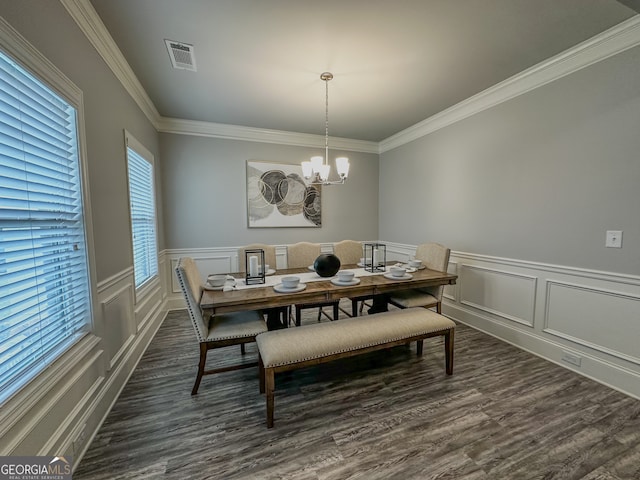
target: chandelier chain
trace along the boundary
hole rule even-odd
[[[328,97],[328,83],[331,78],[325,76],[325,136],[325,164],[328,164],[328,152],[329,146],[328,148],[329,130],[329,109],[328,104],[329,106]]]

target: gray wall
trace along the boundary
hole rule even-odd
[[[127,130],[150,150],[159,162],[158,145],[158,134],[130,96],[60,3],[56,1],[22,0],[18,1],[1,1],[0,14],[33,45],[83,91],[87,150],[87,157],[95,247],[96,271],[98,281],[107,278],[131,266],[133,262],[132,257],[123,128]],[[160,249],[165,248],[161,223],[159,237]]]
[[[438,240],[455,250],[532,261],[638,275],[640,271],[640,49],[636,47],[549,84],[381,155],[380,164],[380,239],[415,244]],[[623,249],[605,248],[605,230],[624,230]]]
[[[159,164],[158,134],[59,1],[43,0],[0,1],[0,15],[83,92],[87,155],[86,160],[90,201],[86,207],[92,214],[92,229],[89,233],[94,238],[95,278],[91,332],[82,337],[53,363],[0,407],[0,455],[60,454],[73,456],[75,465],[108,412],[164,317],[161,281],[147,287],[144,295],[134,295],[124,136],[125,128],[152,152]],[[159,229],[160,249],[164,248],[162,222]]]
[[[248,228],[246,205],[246,160],[256,160],[296,164],[322,152],[321,148],[310,148],[172,134],[161,134],[160,144],[163,157],[163,196],[166,231],[166,245],[168,249],[240,246],[254,242],[273,244],[287,244],[299,241],[332,242],[344,239],[367,240],[378,238],[378,155],[353,152],[330,151],[330,159],[343,154],[349,157],[351,165],[350,174],[347,184],[323,187],[322,202],[322,228]]]

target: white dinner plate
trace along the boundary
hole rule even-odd
[[[407,273],[412,273],[418,270],[418,269],[414,267],[410,267],[409,264],[399,263],[395,265],[394,266],[405,269]],[[420,270],[421,269],[426,268],[423,266],[421,266]]]
[[[370,264],[366,264],[366,265],[362,263],[358,262],[360,263],[357,263],[357,266],[363,268],[366,266],[368,266],[366,267],[370,266]]]
[[[265,274],[265,276],[269,276],[275,274],[276,272],[276,270],[271,268],[269,268]]]
[[[216,287],[213,287],[209,285],[205,282],[203,286],[204,290],[215,291],[219,291],[223,290],[226,286],[230,286],[232,287],[236,285],[236,281],[234,277],[230,277],[228,276],[226,281],[224,285]]]
[[[307,267],[309,269],[307,270],[314,271],[315,271],[314,265],[311,265]]]
[[[390,273],[385,273],[383,276],[388,279],[393,280],[399,281],[404,280],[408,280],[413,278],[413,276],[407,273],[405,273],[405,275],[401,277],[398,277],[394,276]]]
[[[278,284],[273,287],[276,292],[283,293],[296,293],[302,291],[306,288],[307,285],[303,283],[299,283],[297,287],[293,288],[289,288],[285,287],[281,282],[280,284]]]
[[[351,286],[356,285],[360,283],[360,278],[353,278],[352,280],[345,282],[340,281],[338,277],[331,279],[331,283],[337,286]]]

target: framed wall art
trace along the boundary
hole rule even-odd
[[[302,167],[298,164],[284,164],[271,162],[247,160],[247,202],[248,228],[298,227],[321,227],[322,223],[321,210],[321,185],[308,185],[302,174]]]

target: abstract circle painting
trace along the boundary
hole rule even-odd
[[[249,227],[313,226],[317,227],[321,226],[321,190],[318,185],[307,185],[300,172],[295,170],[301,170],[298,165],[276,164],[267,162],[247,161],[247,199]]]

